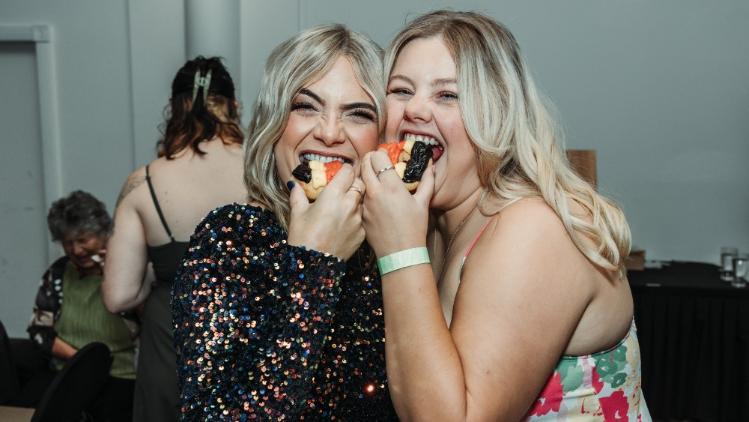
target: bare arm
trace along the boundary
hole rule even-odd
[[[383,280],[387,340],[386,344],[388,372],[395,403],[401,417],[406,420],[521,420],[533,403],[563,352],[590,298],[590,291],[581,283],[579,254],[550,209],[531,209],[524,207],[502,216],[493,228],[489,229],[467,263],[454,308],[452,327],[448,328],[441,313],[440,303],[430,268],[426,265],[409,268],[386,275]]]
[[[592,290],[580,273],[588,270],[587,262],[573,244],[553,211],[540,201],[522,201],[506,209],[486,231],[467,262],[453,310],[452,326],[448,327],[443,316],[435,279],[430,265],[417,265],[392,272],[382,277],[386,335],[386,357],[390,392],[399,417],[404,420],[453,421],[522,420],[555,367],[591,298]],[[364,204],[364,218],[367,237],[379,257],[410,247],[425,245],[426,219],[424,215],[431,197],[432,176],[427,170],[415,195],[409,196],[398,178],[384,172],[378,180],[373,170],[386,166],[386,156],[367,169],[370,157],[365,157],[362,173],[367,186]]]
[[[78,351],[72,346],[58,337],[55,337],[52,347],[52,355],[56,357],[64,360],[68,360],[74,356]]]
[[[139,169],[132,173],[128,178],[119,197],[114,219],[114,231],[108,242],[106,264],[104,268],[104,280],[102,286],[102,295],[105,305],[110,312],[117,313],[131,309],[143,302],[150,292],[151,283],[146,283],[147,247],[144,229],[140,216],[135,206],[136,202],[137,189],[142,187],[145,178],[143,169]]]

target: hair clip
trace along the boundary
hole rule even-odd
[[[211,80],[212,70],[209,69],[205,77],[202,76],[200,70],[195,73],[193,89],[192,96],[192,102],[194,103],[197,96],[198,90],[202,87],[203,89],[202,94],[204,104],[206,101],[208,92]]]

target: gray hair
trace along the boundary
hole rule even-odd
[[[105,204],[89,193],[77,190],[54,202],[48,212],[47,221],[50,232],[54,241],[60,241],[70,234],[75,235],[85,233],[108,236],[112,230],[112,220],[107,211]]]
[[[287,190],[277,174],[274,146],[279,139],[287,123],[293,97],[307,84],[324,74],[339,57],[346,57],[352,65],[357,80],[375,104],[380,132],[384,125],[384,82],[382,60],[382,49],[368,37],[339,24],[331,24],[314,27],[302,32],[282,43],[274,49],[267,60],[264,74],[252,115],[244,161],[244,178],[248,193],[248,201],[257,203],[273,212],[283,227],[287,227],[290,210]]]

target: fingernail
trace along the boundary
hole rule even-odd
[[[293,188],[295,184],[292,180],[288,180],[290,181],[287,181],[286,185],[289,191],[291,191]]]

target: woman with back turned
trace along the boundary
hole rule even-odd
[[[187,247],[187,242],[197,223],[213,208],[245,198],[242,180],[242,143],[243,139],[233,81],[220,59],[198,57],[187,62],[177,73],[173,81],[164,136],[159,145],[159,158],[133,172],[126,181],[119,198],[114,220],[114,233],[109,242],[103,296],[110,311],[117,312],[142,305],[142,327],[135,394],[134,421],[167,421],[177,419],[177,395],[176,355],[173,342],[169,297],[177,267]],[[152,263],[157,282],[152,285],[144,281],[148,261]]]

